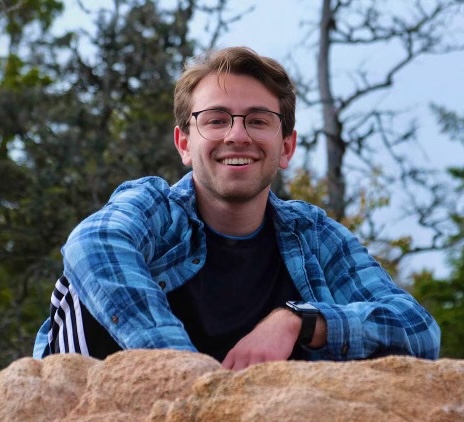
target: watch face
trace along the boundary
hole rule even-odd
[[[288,301],[286,305],[297,311],[302,312],[306,312],[310,313],[313,312],[317,313],[318,312],[317,308],[310,304],[302,301]]]

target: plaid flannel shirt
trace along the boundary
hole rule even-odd
[[[106,206],[83,221],[74,229],[62,250],[64,259],[64,274],[77,292],[80,299],[94,316],[110,333],[122,348],[168,348],[196,351],[179,320],[171,313],[166,294],[191,279],[206,262],[206,243],[203,223],[196,214],[195,193],[191,172],[171,187],[159,177],[148,177],[124,183],[116,189]],[[327,321],[328,342],[325,347],[316,351],[308,351],[308,359],[349,360],[392,354],[406,354],[423,358],[436,359],[439,353],[440,330],[433,318],[412,296],[397,286],[351,232],[327,216],[320,208],[301,201],[282,201],[271,192],[268,201],[276,232],[278,245],[284,262],[303,299],[317,307]],[[48,354],[48,335],[50,324],[49,318],[38,331],[33,356],[40,359]]]

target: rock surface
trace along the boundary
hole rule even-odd
[[[277,362],[262,364],[237,372],[223,370],[218,362],[206,355],[169,350],[132,350],[117,353],[102,361],[77,355],[53,355],[41,360],[26,358],[18,360],[0,372],[0,422],[116,422],[261,421],[315,421],[319,422],[356,421],[382,422],[411,421],[447,422],[464,421],[464,360],[443,359],[433,362],[407,357],[389,357],[373,360],[341,363],[329,362]]]

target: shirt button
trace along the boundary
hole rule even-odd
[[[199,264],[200,263],[200,259],[198,258],[196,258],[192,260],[192,263],[195,264]]]
[[[346,355],[348,354],[349,348],[348,344],[346,343],[345,342],[342,346],[341,351],[341,355],[347,356]]]
[[[158,283],[161,289],[165,289],[166,287],[166,283],[165,281],[161,281]]]
[[[111,318],[111,320],[114,324],[118,324],[119,320],[118,316],[117,315],[113,315]]]

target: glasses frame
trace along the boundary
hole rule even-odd
[[[276,137],[279,132],[280,127],[281,128],[284,115],[280,113],[265,109],[257,109],[245,114],[232,114],[226,110],[211,108],[190,113],[195,119],[197,131],[203,138],[209,141],[217,141],[224,138],[229,134],[232,129],[235,122],[235,117],[243,117],[243,125],[245,130],[250,138],[258,142],[267,142],[271,141]],[[231,117],[232,121],[231,125],[229,126],[229,130],[223,137],[215,139],[210,139],[205,137],[201,132],[198,127],[198,115],[207,111],[215,111],[222,112],[227,114]],[[263,140],[255,139],[248,131],[245,122],[247,116],[257,112],[264,112],[273,114],[279,117],[279,127],[273,137],[267,140]]]

